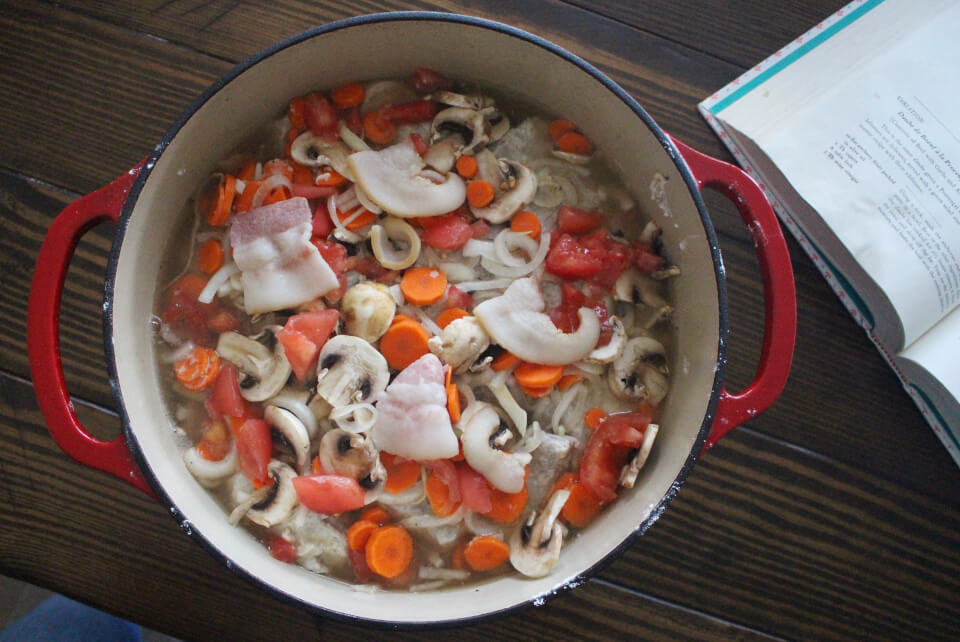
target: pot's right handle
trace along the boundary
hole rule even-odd
[[[736,206],[754,241],[765,291],[765,328],[761,355],[754,381],[737,395],[722,389],[713,425],[704,445],[704,452],[734,428],[770,407],[781,393],[787,381],[793,355],[797,323],[795,284],[787,246],[773,209],[754,180],[738,167],[706,155],[671,137],[693,174],[700,188],[712,188],[727,196]]]
[[[59,335],[60,304],[68,266],[78,242],[85,232],[101,221],[118,219],[127,195],[142,167],[141,163],[106,186],[71,203],[53,221],[39,251],[30,293],[28,308],[27,344],[33,382],[40,409],[56,442],[67,454],[84,464],[111,473],[152,496],[152,492],[135,462],[122,435],[110,442],[95,439],[80,423],[66,387],[60,354]]]

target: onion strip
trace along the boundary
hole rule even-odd
[[[413,529],[427,529],[445,526],[450,526],[460,523],[464,516],[465,508],[461,505],[459,508],[447,517],[440,517],[430,514],[416,515],[402,519],[398,522],[398,525]]]
[[[541,265],[544,261],[550,248],[550,233],[542,233],[540,244],[535,254],[529,262],[516,267],[507,266],[493,261],[484,256],[481,259],[481,266],[496,276],[508,278],[517,278],[527,276]]]
[[[251,209],[255,209],[261,206],[268,195],[276,188],[283,187],[292,192],[292,185],[289,179],[281,174],[273,174],[265,179],[258,188],[252,199],[251,205]]]
[[[341,120],[338,129],[338,133],[342,141],[353,151],[365,151],[371,148],[346,125],[345,121]]]
[[[468,292],[484,290],[506,289],[513,281],[513,279],[494,279],[492,280],[483,280],[462,282],[457,284],[457,288],[464,292]]]
[[[232,276],[240,271],[236,263],[230,262],[219,269],[209,280],[199,295],[197,300],[201,303],[208,304],[212,302],[219,288],[227,282]]]

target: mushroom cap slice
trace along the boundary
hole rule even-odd
[[[386,470],[380,461],[378,451],[371,440],[361,434],[352,433],[340,428],[326,432],[320,442],[319,453],[320,461],[324,471],[356,479],[366,491],[372,490],[379,487],[386,478]]]
[[[265,499],[255,504],[247,511],[246,516],[250,521],[265,527],[271,527],[285,520],[293,511],[299,502],[298,497],[292,483],[292,479],[297,476],[296,472],[288,465],[278,460],[272,460],[269,465],[269,472],[274,481],[273,487]]]
[[[558,490],[550,498],[538,519],[533,513],[523,527],[515,529],[510,540],[510,560],[515,569],[526,576],[535,578],[546,576],[559,559],[563,538],[563,527],[555,520],[569,498],[570,490]]]
[[[649,424],[645,430],[643,440],[640,447],[632,459],[622,468],[619,479],[619,484],[627,488],[633,488],[636,482],[639,472],[644,465],[650,453],[659,430],[658,424]]]
[[[461,152],[467,154],[489,141],[489,124],[481,111],[475,109],[463,107],[451,107],[437,113],[434,117],[431,129],[431,144],[451,135],[463,136],[466,140],[469,131],[469,139]]]
[[[533,278],[516,279],[501,296],[492,298],[477,305],[473,313],[496,343],[525,361],[549,365],[566,365],[585,359],[595,347],[600,335],[600,325],[595,311],[585,307],[578,310],[580,325],[575,333],[562,333],[544,312],[545,306],[541,293]]]
[[[271,427],[277,430],[291,447],[296,458],[297,468],[302,471],[305,467],[309,457],[310,437],[306,427],[298,417],[288,410],[269,404],[264,411],[264,419],[269,423]]]
[[[359,337],[370,343],[377,341],[388,329],[394,317],[396,309],[396,304],[386,285],[368,281],[363,281],[353,286],[346,291],[341,303],[341,312],[348,334]]]
[[[629,340],[625,346],[621,355],[614,362],[608,373],[608,382],[612,391],[618,398],[626,400],[647,400],[656,405],[665,397],[669,384],[667,377],[669,372],[663,345],[652,337],[640,336]]]
[[[253,402],[264,401],[276,395],[285,385],[292,371],[281,344],[277,341],[272,352],[260,342],[235,332],[225,332],[220,335],[217,346],[218,354],[235,365],[245,374],[257,381],[252,387],[241,387],[241,395],[247,400]],[[267,332],[273,332],[272,328]]]
[[[448,173],[442,182],[437,183],[422,174],[425,168],[424,162],[416,151],[411,140],[407,137],[399,143],[379,151],[362,151],[349,155],[348,164],[360,186],[368,197],[388,213],[401,217],[437,216],[453,211],[464,202],[466,194],[464,181],[454,173]]]
[[[501,186],[503,190],[487,207],[475,208],[471,206],[471,211],[477,218],[481,218],[493,223],[502,223],[508,220],[524,206],[533,200],[537,192],[537,177],[529,168],[515,161],[504,159],[499,161],[505,177]]]
[[[334,408],[357,402],[374,402],[386,387],[389,379],[388,365],[383,355],[366,341],[360,338],[347,335],[338,335],[327,341],[320,353],[318,363],[318,378],[317,393]]]
[[[604,346],[596,348],[590,353],[586,360],[591,363],[596,364],[604,364],[609,363],[617,359],[622,353],[627,341],[627,335],[622,321],[616,316],[610,316],[609,321],[612,331],[610,340],[608,344]]]

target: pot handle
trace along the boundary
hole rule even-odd
[[[128,193],[143,166],[142,162],[109,184],[71,203],[53,221],[39,251],[28,303],[27,345],[33,382],[40,409],[55,440],[62,450],[81,463],[110,473],[135,486],[149,495],[154,496],[132,456],[122,435],[112,441],[102,441],[92,436],[79,421],[66,387],[60,354],[59,335],[60,304],[68,266],[80,238],[96,224],[105,220],[117,221]]]
[[[770,407],[783,390],[787,380],[793,355],[797,325],[795,284],[787,245],[773,210],[758,184],[740,168],[706,155],[671,137],[692,172],[699,187],[715,189],[730,199],[736,206],[754,241],[765,292],[765,328],[759,365],[753,382],[737,395],[722,388],[713,424],[704,446],[704,453],[734,428]]]

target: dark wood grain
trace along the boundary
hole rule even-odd
[[[0,374],[0,471],[4,480],[0,493],[0,572],[43,585],[55,585],[62,593],[184,639],[210,639],[216,635],[234,639],[350,639],[371,633],[365,629],[330,620],[316,621],[310,614],[271,597],[230,572],[180,531],[165,509],[118,480],[65,459],[45,429],[28,383]],[[571,636],[594,640],[639,636],[644,639],[763,639],[757,632],[603,582],[591,582],[549,601],[546,607],[529,609],[475,626],[447,631],[440,638],[482,640],[511,636],[545,640]],[[116,417],[80,403],[77,409],[84,424],[106,428],[117,423]],[[418,634],[397,636],[421,640]]]

